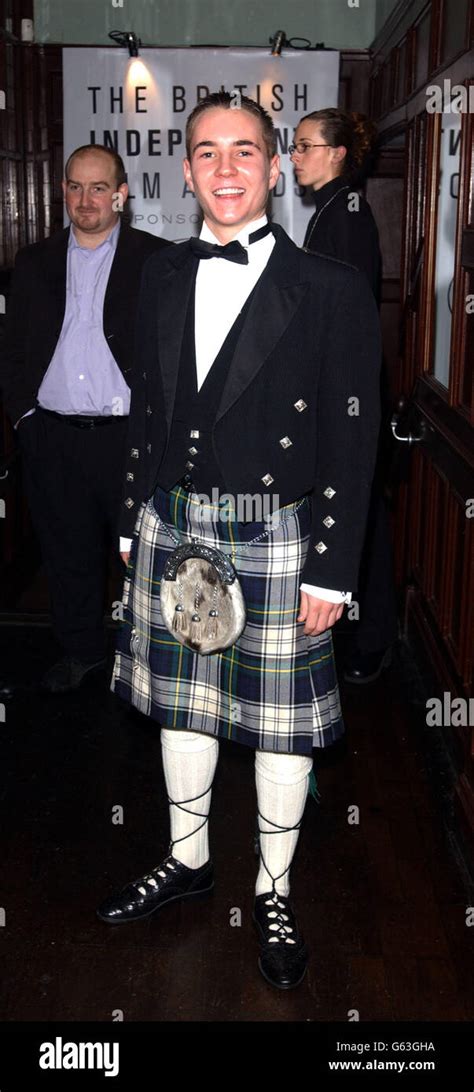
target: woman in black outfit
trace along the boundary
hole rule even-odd
[[[308,249],[343,260],[355,266],[366,274],[378,302],[380,289],[381,259],[377,227],[369,203],[356,191],[362,180],[363,170],[370,156],[376,133],[374,125],[357,113],[348,114],[331,108],[314,112],[301,120],[297,128],[291,157],[299,185],[313,188],[315,203],[315,212],[309,221],[303,245]]]
[[[310,113],[299,122],[290,154],[299,185],[313,188],[316,209],[309,222],[303,244],[307,249],[345,261],[359,269],[368,279],[378,305],[380,301],[381,259],[377,227],[369,204],[358,191],[369,163],[376,135],[375,126],[362,115],[330,108]],[[354,624],[352,648],[343,673],[347,681],[360,684],[374,681],[390,661],[390,650],[397,636],[397,612],[388,513],[383,496],[383,470],[379,457],[373,488],[358,590],[359,621]]]

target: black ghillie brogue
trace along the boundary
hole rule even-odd
[[[281,989],[289,989],[300,984],[306,972],[308,959],[307,950],[303,939],[299,932],[295,915],[289,904],[289,899],[275,892],[268,892],[256,897],[253,916],[260,939],[260,955],[258,966],[265,979],[272,985]]]
[[[162,863],[141,878],[124,887],[118,894],[108,897],[97,910],[98,917],[106,923],[115,924],[123,923],[149,917],[168,903],[182,899],[201,895],[210,891],[214,885],[213,866],[210,860],[198,869],[191,869],[169,854]]]

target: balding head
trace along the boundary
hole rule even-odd
[[[101,146],[83,146],[73,151],[66,164],[63,191],[69,217],[74,227],[75,234],[80,245],[90,248],[98,246],[110,233],[116,223],[128,197],[128,187],[126,182],[117,180],[124,171],[120,157]]]

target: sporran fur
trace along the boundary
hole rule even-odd
[[[246,621],[246,607],[240,584],[230,560],[217,549],[194,542],[180,547],[170,555],[165,565],[161,585],[161,610],[164,622],[172,636],[183,645],[202,655],[208,655],[225,649],[233,645],[242,632]]]

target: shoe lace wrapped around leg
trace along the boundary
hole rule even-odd
[[[278,895],[276,884],[284,877],[291,867],[291,863],[277,876],[273,876],[268,867],[263,854],[261,840],[261,835],[271,835],[276,834],[289,833],[294,830],[300,830],[303,816],[294,826],[283,826],[278,824],[272,820],[266,819],[258,809],[258,814],[257,825],[259,820],[263,820],[269,826],[273,826],[275,830],[263,830],[258,824],[258,849],[261,861],[265,870],[272,882],[272,890],[269,896],[273,900],[275,907],[278,905],[278,912],[277,917],[283,920],[277,922],[279,927],[286,925],[282,917],[282,910],[288,910],[286,902],[280,901],[286,897]],[[286,934],[275,938],[276,940],[285,939]],[[268,916],[273,917],[273,910]],[[285,920],[289,920],[287,914]],[[293,928],[289,931],[294,931]]]
[[[172,852],[174,845],[196,834],[208,821],[208,813],[200,813],[186,807],[185,805],[198,800],[207,795],[212,787],[212,781],[211,785],[202,793],[194,797],[181,801],[174,801],[168,795],[168,803],[177,807],[191,815],[198,818],[202,818],[203,822],[187,834],[182,837],[170,842],[170,851],[169,855],[163,862],[159,869],[152,869],[149,873],[133,882],[131,886],[135,888],[140,894],[144,896],[148,894],[147,887],[155,889],[159,887],[159,878],[165,879],[169,873],[175,871],[176,867],[176,859],[173,857]]]

